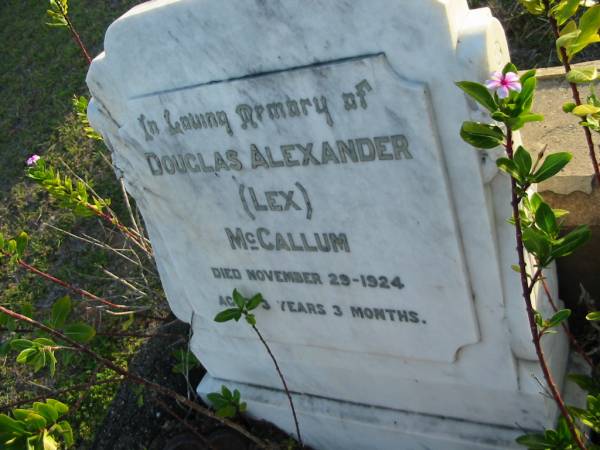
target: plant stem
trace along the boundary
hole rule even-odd
[[[304,446],[301,436],[297,417],[291,394],[288,388],[286,381],[280,368],[275,357],[272,352],[269,346],[256,326],[252,325],[253,330],[255,331],[262,343],[266,349],[274,364],[277,372],[281,380],[289,402],[292,413],[298,439],[301,446]]]
[[[600,187],[600,170],[594,147],[593,141],[590,129],[584,126],[583,128],[588,149],[589,156],[594,170],[595,177]],[[560,36],[559,27],[557,22],[550,12],[550,4],[549,0],[543,0],[545,8],[548,13],[547,16],[552,29],[556,41]],[[563,46],[559,50],[565,72],[567,75],[571,70],[571,68],[566,50]],[[574,83],[569,83],[572,91],[572,97],[576,105],[578,106],[582,104],[579,91],[577,85]]]
[[[581,345],[570,331],[568,327],[565,323],[562,323],[562,326],[572,345],[576,350],[584,359],[587,363],[593,370],[594,364]],[[542,277],[542,283],[545,293],[550,304],[554,311],[557,313],[558,309],[553,299],[545,279]]]
[[[551,373],[547,364],[540,340],[540,336],[535,319],[535,313],[532,305],[531,296],[531,289],[528,283],[526,269],[524,246],[522,236],[521,220],[519,210],[519,200],[517,194],[517,184],[515,179],[511,176],[511,201],[515,226],[515,231],[522,289],[522,293],[525,303],[531,332],[537,356],[549,389],[567,424],[573,438],[578,446],[582,450],[587,450],[576,430],[575,425],[567,409],[560,393],[554,381]],[[512,129],[507,126],[506,143],[505,148],[509,159],[513,160],[513,152]],[[536,277],[539,272],[539,268]]]
[[[0,305],[0,312],[6,314],[11,317],[35,327],[68,343],[75,348],[91,357],[116,373],[125,377],[130,381],[138,385],[143,386],[183,404],[197,412],[217,421],[233,429],[252,441],[260,448],[264,449],[268,449],[268,445],[236,423],[227,419],[218,416],[208,409],[194,402],[189,400],[184,396],[168,388],[137,375],[117,365],[108,359],[95,352],[90,348],[71,339],[62,333],[43,324],[33,319],[15,312]]]
[[[91,65],[92,59],[89,54],[79,35],[76,30],[69,17],[62,7],[62,6],[59,0],[56,4],[60,10],[61,14],[67,23],[70,32],[74,40],[79,47],[88,65]]]

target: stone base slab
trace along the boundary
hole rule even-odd
[[[523,433],[523,429],[503,427],[442,417],[376,407],[334,400],[308,395],[293,394],[293,398],[304,443],[318,450],[500,450],[524,448],[515,443],[515,438]],[[207,393],[220,391],[223,384],[232,389],[238,389],[248,406],[248,414],[253,418],[267,420],[294,436],[295,430],[288,401],[284,392],[226,380],[217,379],[206,375],[196,390],[205,402]]]

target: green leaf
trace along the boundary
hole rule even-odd
[[[576,106],[578,106],[574,103],[572,102],[568,102],[564,104],[563,104],[562,108],[563,112],[567,113],[571,113]]]
[[[551,13],[556,20],[559,26],[561,26],[574,15],[577,11],[579,7],[581,0],[561,0],[556,6],[551,9]]]
[[[40,370],[45,367],[47,359],[47,354],[46,352],[42,350],[37,352],[34,357],[27,361],[33,366],[34,372],[38,372]]]
[[[496,160],[496,164],[499,169],[507,173],[512,177],[518,180],[520,179],[520,173],[516,164],[513,160],[505,157],[501,157]]]
[[[455,84],[479,104],[485,107],[488,111],[493,112],[497,110],[498,106],[496,102],[493,97],[485,86],[481,84],[469,81],[463,81],[455,83]]]
[[[531,108],[537,83],[537,80],[535,76],[531,76],[523,83],[521,91],[518,95],[516,104],[518,113],[523,112],[528,112]]]
[[[557,241],[552,246],[552,257],[557,258],[567,256],[590,239],[591,235],[590,229],[585,225],[581,225]]]
[[[16,238],[16,253],[18,258],[22,258],[22,257],[27,246],[28,241],[29,239],[27,233],[26,233],[22,231]]]
[[[561,152],[548,155],[545,159],[540,168],[533,174],[532,178],[534,182],[538,183],[547,179],[555,175],[567,165],[572,158],[572,154],[567,152]]]
[[[594,66],[589,68],[573,69],[567,73],[566,77],[567,81],[571,83],[580,84],[589,83],[597,79],[598,75],[597,69]]]
[[[234,289],[232,297],[233,297],[234,303],[239,307],[237,308],[243,309],[245,304],[245,298],[236,290],[238,289]]]
[[[255,314],[246,314],[245,320],[246,318],[247,323],[253,326],[256,325],[256,319],[254,315]]]
[[[548,321],[546,326],[550,328],[558,325],[562,322],[570,317],[571,313],[571,309],[564,309],[555,313]]]
[[[24,364],[28,362],[34,358],[40,351],[36,348],[27,348],[20,352],[16,359],[16,362],[19,363]]]
[[[580,19],[579,24],[579,29],[581,30],[581,34],[578,39],[582,41],[587,41],[591,38],[597,37],[600,26],[600,5],[596,5],[587,9]]]
[[[554,213],[551,207],[546,203],[541,203],[537,209],[535,215],[535,222],[538,227],[543,231],[547,233],[551,238],[555,238],[557,236],[559,229]]]
[[[247,310],[251,311],[252,310],[256,309],[263,301],[262,294],[259,293],[250,298],[250,299],[247,304]]]
[[[56,301],[53,305],[52,310],[51,320],[53,328],[62,328],[64,325],[72,309],[72,304],[70,296],[63,296]]]
[[[576,115],[581,117],[585,117],[588,115],[592,115],[597,113],[600,112],[600,107],[595,106],[590,104],[581,104],[583,105],[576,106],[571,112]]]
[[[523,239],[523,243],[528,252],[529,252],[538,258],[540,265],[544,266],[548,264],[551,250],[551,241],[546,235],[532,228],[527,228],[522,232]]]
[[[223,407],[219,409],[216,410],[216,412],[217,416],[225,418],[232,418],[236,416],[237,411],[234,405],[233,405],[228,404]]]
[[[86,324],[82,323],[78,323],[65,326],[63,330],[64,334],[75,341],[81,343],[87,343],[92,340],[96,333],[94,328]]]
[[[489,149],[499,146],[504,141],[504,135],[502,131],[498,126],[477,122],[466,121],[463,124],[460,131],[460,135],[464,141],[475,147]]]
[[[528,435],[524,435],[517,438],[516,441],[519,444],[525,446],[530,450],[547,450],[551,448],[553,443],[547,441],[545,435],[541,434],[530,434]]]
[[[517,73],[518,73],[518,69],[517,68],[512,62],[508,62],[504,67],[502,70],[502,73],[505,74],[510,72]]]
[[[236,308],[230,308],[220,312],[215,316],[214,321],[219,322],[226,322],[231,320],[235,320],[237,321],[241,317],[241,313],[240,309]]]
[[[213,392],[215,393],[211,393],[207,394],[207,397],[210,402],[215,409],[219,409],[226,405],[228,403],[227,402],[220,393],[219,393]]]
[[[528,176],[532,166],[532,159],[528,151],[521,146],[520,145],[514,154],[513,160],[516,166],[521,177],[524,181]]]
[[[5,414],[0,414],[0,431],[5,432],[7,431],[18,434],[22,434],[26,432],[24,425],[20,422],[13,419]]]
[[[519,0],[519,3],[531,14],[535,15],[539,15],[544,14],[545,10],[545,7],[542,1],[543,0]]]
[[[59,430],[65,442],[67,448],[73,445],[74,443],[73,431],[70,425],[67,421],[62,421],[58,423],[59,427]]]
[[[48,424],[52,424],[56,422],[59,416],[58,411],[52,406],[46,403],[34,402],[33,405],[33,410],[45,418]]]
[[[32,411],[28,416],[25,422],[26,422],[27,428],[31,431],[37,431],[42,429],[46,427],[47,423],[46,419],[42,416]]]
[[[10,346],[12,350],[21,351],[30,348],[34,346],[34,344],[32,341],[25,339],[14,339],[10,342]]]
[[[596,321],[600,320],[600,311],[593,311],[595,312],[591,312],[586,315],[586,319],[590,321]]]
[[[589,376],[581,374],[568,374],[567,377],[568,379],[576,384],[583,390],[592,393],[596,395],[600,392],[600,383],[593,378]]]
[[[233,395],[231,391],[224,385],[222,385],[221,388],[221,392],[223,396],[226,400],[231,400],[233,397]]]

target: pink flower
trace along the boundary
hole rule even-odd
[[[485,85],[488,89],[493,90],[495,89],[498,96],[501,99],[508,97],[510,90],[521,92],[521,85],[519,78],[517,74],[513,72],[509,72],[505,74],[499,71],[496,71],[491,74],[491,79],[486,81]]]
[[[40,156],[36,154],[31,155],[26,161],[27,166],[31,166],[35,165],[40,158]]]

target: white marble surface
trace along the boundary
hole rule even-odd
[[[171,306],[180,319],[193,322],[193,349],[212,377],[279,390],[280,383],[257,337],[242,323],[215,324],[212,319],[235,287],[247,295],[262,291],[271,308],[257,311],[258,324],[272,346],[293,391],[342,401],[508,427],[540,428],[555,415],[552,406],[545,404],[533,377],[542,378],[535,361],[516,274],[510,268],[515,259],[512,227],[504,221],[510,213],[508,182],[494,167],[498,152],[477,152],[462,142],[457,132],[463,120],[485,117],[452,83],[459,79],[482,80],[509,58],[503,31],[487,9],[469,11],[465,0],[252,1],[160,0],[136,7],[108,28],[104,52],[94,60],[87,81],[94,98],[89,111],[92,124],[101,131],[113,153],[113,159],[143,213],[156,254],[157,265]],[[567,353],[564,335],[544,339],[558,380],[562,381]],[[337,141],[351,141],[366,154],[356,162],[340,155]],[[330,243],[330,251],[316,250],[315,233]],[[376,275],[378,287],[369,287],[368,275]],[[286,276],[300,282],[276,281]],[[338,243],[334,252],[331,232]]]

